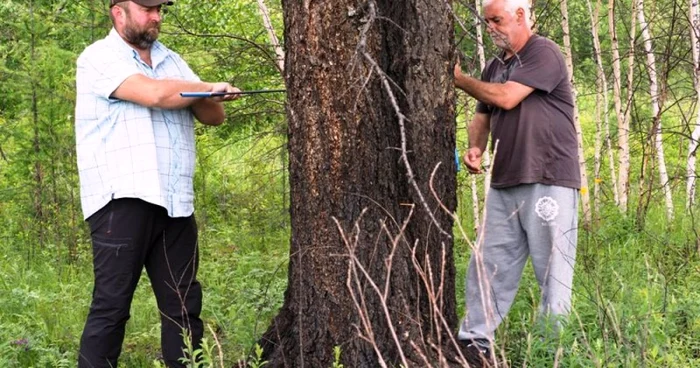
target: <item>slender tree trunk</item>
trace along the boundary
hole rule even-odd
[[[267,30],[270,43],[274,49],[277,57],[276,61],[276,65],[282,77],[284,76],[285,53],[280,43],[270,17],[270,13],[268,8],[263,0],[258,0],[258,7],[265,29]],[[286,187],[287,177],[287,171],[284,169],[287,165],[287,154],[284,150],[280,150],[280,158],[283,175],[283,181],[282,179],[283,186],[281,192],[282,203],[281,204],[283,209],[287,209],[287,191]]]
[[[454,90],[452,76],[454,59],[452,15],[445,2],[371,0],[361,4],[348,0],[330,2],[303,0],[284,0],[284,10],[288,104],[292,230],[288,282],[284,305],[261,340],[265,358],[272,367],[331,367],[334,361],[333,347],[341,347],[341,362],[345,367],[424,366],[446,359],[452,331],[457,325],[451,231],[452,213],[456,207]],[[432,194],[429,184],[434,171],[433,187],[445,210]]]
[[[686,173],[687,171],[686,196],[686,210],[690,210],[695,203],[696,181],[696,161],[698,145],[700,138],[700,12],[698,4],[698,0],[689,0],[689,17],[691,24],[690,34],[691,38],[691,49],[693,57],[693,67],[694,85],[696,96],[696,117],[694,127],[692,131],[688,149],[687,164]]]
[[[636,51],[636,40],[637,6],[638,2],[636,0],[632,2],[629,36],[627,71],[627,85],[626,83],[627,97],[624,106],[624,120],[627,127],[628,145],[629,147],[629,129],[631,122],[631,114],[635,91],[634,80],[635,61]],[[643,173],[640,177],[639,183],[640,193],[644,191],[644,182],[645,174]],[[627,188],[628,190],[627,195],[629,204],[630,184],[630,164],[629,164],[627,173],[628,183]],[[627,156],[630,157],[629,148],[628,146],[628,152]],[[641,199],[642,195],[637,196]],[[627,160],[629,162],[631,158]]]
[[[586,2],[591,16],[591,26],[597,69],[597,83],[602,94],[602,113],[604,117],[603,129],[604,137],[607,150],[610,174],[610,179],[614,203],[619,206],[619,200],[617,178],[615,167],[614,151],[612,148],[609,116],[608,112],[609,104],[608,86],[606,74],[603,64],[602,53],[599,34],[599,17],[601,5],[601,1],[597,0],[595,9],[592,9],[590,0]],[[599,197],[598,193],[601,180],[600,168],[602,164],[602,159],[598,157],[596,164],[596,179],[594,193],[595,208],[599,207]],[[599,149],[596,149],[596,155],[599,155]],[[597,125],[600,121],[597,117]],[[597,144],[598,148],[603,144]],[[601,139],[597,137],[597,141]]]
[[[476,175],[470,175],[469,177],[471,193],[472,205],[473,229],[476,235],[481,222],[480,219],[481,209],[479,191]],[[472,116],[470,113],[469,102],[470,97],[466,95],[466,101],[464,106],[465,112],[465,120],[467,124],[467,132],[468,130],[468,125],[471,120]],[[487,193],[488,188],[484,187],[484,194]]]
[[[611,172],[610,179],[613,186],[613,195],[615,203],[617,206],[618,200],[615,182],[616,180],[614,159],[610,141],[608,112],[608,90],[607,81],[604,68],[602,62],[602,56],[598,31],[599,23],[599,13],[601,5],[600,0],[596,1],[596,8],[592,9],[591,0],[586,1],[591,21],[591,31],[593,39],[594,53],[597,68],[596,69],[596,106],[595,113],[596,131],[594,155],[594,177],[593,204],[594,212],[600,208],[600,183],[602,183],[602,175],[601,171],[602,163],[603,129],[605,126],[605,140],[609,157],[609,163]],[[605,117],[605,121],[604,127],[601,120],[601,114]]]
[[[601,112],[603,109],[603,98],[601,97],[603,93],[602,84],[600,80],[601,74],[598,70],[597,74],[594,118],[596,127],[594,146],[594,176],[593,197],[592,210],[594,217],[594,221],[600,218],[598,212],[600,209],[600,184],[602,181],[601,177],[602,155],[601,156],[603,141],[603,129],[602,125]]]
[[[34,181],[34,191],[33,195],[34,207],[34,212],[39,245],[43,248],[44,240],[44,207],[42,199],[43,195],[44,179],[43,167],[41,157],[40,124],[36,82],[37,80],[35,65],[29,65],[30,70],[31,100],[32,111],[33,133],[34,173],[33,171]],[[36,62],[36,38],[35,21],[36,23],[34,1],[31,1],[29,6],[31,23],[30,54],[30,63]]]
[[[482,0],[475,0],[474,4],[477,16],[476,17],[476,46],[477,58],[479,62],[479,70],[483,72],[486,62],[483,38],[482,7],[483,7]],[[470,179],[471,182],[474,225],[475,230],[477,229],[480,223],[480,217],[481,209],[477,186],[477,177],[472,175]],[[482,157],[482,163],[485,168],[490,168],[491,163],[490,152],[488,145]],[[487,193],[490,187],[490,175],[483,175],[484,179],[484,195]],[[468,125],[471,119],[466,119]]]
[[[589,189],[586,163],[583,146],[583,135],[581,127],[577,99],[577,91],[575,82],[571,44],[569,30],[569,20],[567,0],[560,1],[560,9],[562,17],[561,22],[563,34],[564,51],[567,68],[569,74],[572,87],[572,91],[574,106],[574,124],[577,135],[578,147],[579,163],[581,175],[581,204],[583,212],[585,225],[591,225],[591,211]]]
[[[609,0],[608,6],[609,30],[610,34],[613,60],[613,86],[615,113],[617,118],[618,126],[619,174],[617,182],[617,189],[619,201],[619,206],[623,214],[627,212],[629,180],[630,157],[629,142],[629,122],[626,120],[622,110],[621,89],[621,69],[619,47],[615,21],[615,17],[614,0]]]
[[[647,142],[643,143],[641,151],[642,152],[639,183],[639,198],[638,205],[636,209],[636,219],[635,223],[637,231],[642,231],[644,228],[649,206],[651,202],[654,182],[653,175],[647,175],[647,173],[653,173],[653,160],[650,159],[651,154],[648,152],[652,149],[649,148],[651,139],[647,139]],[[645,185],[646,177],[649,176],[649,180],[647,185]]]
[[[277,57],[277,65],[279,70],[282,74],[284,73],[285,55],[283,48],[280,44],[273,25],[271,20],[269,11],[264,1],[265,0],[257,0],[258,6],[264,26],[268,33],[268,37]]]
[[[483,34],[482,12],[483,4],[483,0],[475,0],[475,5],[478,16],[476,31],[476,37],[477,41],[476,50],[479,63],[479,68],[483,71],[486,65],[486,60],[484,47]],[[487,143],[487,147],[482,157],[482,162],[485,168],[491,168],[491,161],[489,145]],[[487,193],[490,187],[491,177],[490,175],[484,175],[484,193]]]
[[[647,69],[649,74],[650,84],[649,90],[651,99],[653,121],[654,121],[652,133],[658,166],[660,182],[664,194],[667,220],[672,220],[673,216],[673,206],[671,190],[665,161],[662,137],[661,106],[658,81],[656,67],[656,62],[652,44],[650,26],[646,21],[644,13],[644,0],[637,0],[637,15],[642,35],[644,47],[647,59]]]

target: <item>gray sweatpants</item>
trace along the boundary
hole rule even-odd
[[[525,264],[529,254],[542,294],[540,308],[540,314],[560,315],[569,313],[571,302],[571,293],[577,241],[578,189],[538,184],[528,184],[504,189],[491,189],[488,193],[484,223],[479,231],[479,236],[471,257],[466,282],[466,300],[467,312],[459,331],[458,339],[487,339],[492,341],[496,329],[508,312],[515,297]]]

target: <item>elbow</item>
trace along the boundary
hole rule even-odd
[[[198,120],[202,123],[209,126],[218,126],[222,125],[225,121],[225,116],[224,114],[218,115],[219,114],[200,118],[198,116]]]
[[[214,120],[210,121],[208,125],[213,126],[219,126],[223,124],[225,120],[225,117],[222,116],[221,118],[218,118]]]
[[[507,103],[503,105],[502,109],[508,111],[513,109],[519,104],[515,103]]]
[[[159,108],[162,106],[163,100],[160,99],[154,96],[152,96],[144,101],[144,106],[150,108]]]
[[[192,105],[192,111],[197,120],[206,125],[215,126],[221,125],[225,121],[226,115],[223,106],[219,103],[214,102],[207,99],[201,99]]]
[[[511,110],[518,106],[520,103],[520,101],[518,101],[511,99],[505,98],[494,102],[494,105],[499,108],[506,111]]]
[[[144,106],[151,108],[170,109],[175,109],[184,107],[175,100],[170,92],[163,88],[154,88],[151,92],[147,94],[144,102]]]
[[[165,101],[165,97],[156,90],[151,92],[152,93],[144,94],[137,103],[143,107],[152,108],[163,108]]]
[[[165,90],[157,90],[152,96],[149,102],[152,105],[148,107],[160,108],[165,109],[170,109],[180,107],[174,105],[171,96],[167,94]]]

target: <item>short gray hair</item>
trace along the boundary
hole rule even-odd
[[[503,0],[504,4],[504,9],[514,16],[518,8],[522,8],[524,12],[525,19],[528,26],[532,26],[531,16],[530,1],[528,0]],[[490,5],[494,0],[483,0],[483,7]]]

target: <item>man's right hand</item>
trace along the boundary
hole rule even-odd
[[[483,153],[481,149],[477,147],[471,147],[466,152],[463,157],[463,161],[470,173],[474,174],[478,174],[482,173],[481,166],[482,155]]]
[[[217,83],[212,83],[212,88],[210,92],[224,92],[228,93],[237,92],[242,92],[239,88],[234,87],[228,83],[224,82]],[[228,101],[237,99],[242,95],[238,94],[229,94],[231,95],[219,96],[212,99],[219,102]]]

